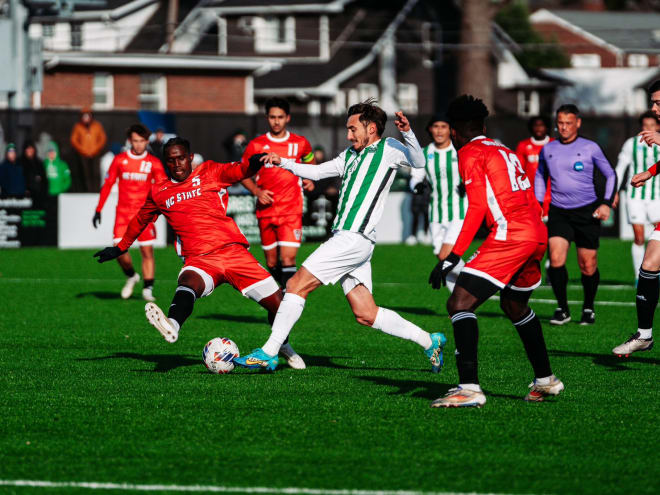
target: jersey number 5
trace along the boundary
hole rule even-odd
[[[528,177],[526,177],[525,172],[516,154],[512,152],[507,152],[504,150],[498,150],[506,162],[509,178],[511,183],[512,191],[525,190],[531,187],[530,181]]]

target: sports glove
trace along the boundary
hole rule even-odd
[[[97,252],[92,256],[98,258],[97,262],[101,263],[112,260],[127,252],[125,250],[123,251],[116,246],[107,247]]]
[[[465,185],[462,181],[456,186],[456,190],[460,198],[465,197],[466,193],[466,190]]]
[[[251,171],[258,171],[265,163],[260,160],[262,157],[266,155],[266,153],[258,153],[260,154],[255,154],[250,157],[248,161],[249,161],[249,167]]]
[[[446,278],[449,273],[460,261],[460,257],[452,252],[443,260],[439,261],[432,271],[429,277],[429,283],[433,289],[439,289],[441,286],[446,285]]]
[[[95,213],[92,220],[93,226],[96,230],[98,224],[102,223],[101,222],[101,216],[100,212],[95,212]]]

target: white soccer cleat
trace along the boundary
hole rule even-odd
[[[635,352],[652,350],[654,343],[653,338],[645,339],[640,338],[640,333],[636,332],[626,341],[617,347],[613,348],[612,353],[620,357],[629,357],[629,355]]]
[[[536,379],[529,385],[530,391],[526,396],[524,400],[528,401],[539,402],[543,401],[545,397],[559,395],[564,389],[564,385],[556,376],[552,375],[549,383],[545,385],[536,384]]]
[[[290,344],[286,343],[281,346],[280,349],[279,354],[286,358],[287,362],[291,368],[296,369],[305,369],[306,365],[304,361],[301,356],[297,354]]]
[[[170,321],[156,304],[150,302],[145,305],[145,313],[149,323],[157,329],[165,339],[167,342],[172,343],[176,342],[178,338],[178,330],[176,330]]]
[[[142,293],[142,298],[146,301],[150,302],[154,302],[157,300],[156,299],[153,295],[153,291],[152,287],[146,287],[148,288],[143,288]]]
[[[464,389],[459,386],[450,389],[446,395],[433,401],[430,406],[433,408],[438,408],[443,407],[447,408],[452,407],[482,407],[486,402],[486,397],[482,391],[475,391],[467,389]]]
[[[122,289],[120,295],[121,293],[121,298],[125,300],[130,298],[133,293],[134,287],[140,280],[140,275],[136,272],[132,277],[128,277],[125,284]]]

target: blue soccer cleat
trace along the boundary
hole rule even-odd
[[[439,373],[444,365],[443,354],[443,349],[447,341],[445,334],[438,332],[430,335],[432,341],[432,345],[424,351],[426,355],[430,360],[432,367],[432,371],[435,373]]]
[[[260,348],[259,348],[244,356],[234,358],[233,362],[238,365],[246,368],[255,369],[265,369],[271,371],[275,370],[278,364],[278,356],[271,356],[267,354]]]

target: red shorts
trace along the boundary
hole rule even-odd
[[[461,271],[487,280],[501,289],[507,286],[515,290],[530,291],[539,286],[542,278],[541,274],[540,263],[545,254],[547,243],[542,243],[531,241],[500,241],[488,238],[479,248]]]
[[[302,215],[290,215],[259,218],[259,225],[262,247],[265,250],[270,250],[280,246],[299,247],[301,243],[302,233]]]
[[[113,232],[113,239],[116,245],[122,239],[132,218],[124,215],[118,215],[115,220]],[[155,224],[153,223],[146,227],[137,239],[138,245],[153,245],[156,239],[156,231]]]
[[[224,283],[230,284],[245,296],[257,301],[269,296],[280,288],[269,273],[260,264],[242,244],[230,244],[222,248],[207,254],[187,257],[180,273],[187,270],[191,270],[201,275],[205,283],[205,289],[202,296],[207,296],[213,292],[214,288]]]

